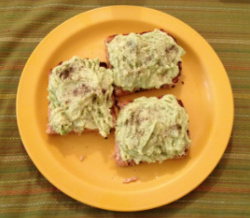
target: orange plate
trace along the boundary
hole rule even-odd
[[[181,21],[171,16],[158,11],[147,8],[131,6],[112,6],[92,10],[78,15],[66,21],[51,32],[37,47],[29,59],[23,71],[18,90],[17,103],[17,110],[18,124],[23,143],[29,155],[42,174],[54,185],[64,193],[81,202],[100,208],[119,211],[135,211],[153,208],[172,202],[187,194],[201,183],[213,170],[222,156],[229,140],[233,122],[233,101],[231,87],[226,73],[219,59],[213,50],[208,44],[198,33]],[[174,36],[182,47],[186,50],[186,54],[183,58],[183,71],[179,84],[172,90],[158,90],[136,94],[127,98],[142,96],[158,96],[169,93],[173,94],[183,101],[190,116],[190,132],[192,140],[191,148],[188,156],[182,159],[168,160],[161,164],[143,164],[135,167],[121,168],[117,167],[112,157],[115,142],[113,132],[106,141],[97,133],[87,133],[83,135],[49,136],[45,133],[47,121],[47,98],[48,72],[60,62],[68,59],[75,55],[91,58],[98,57],[105,62],[105,52],[104,41],[107,36],[120,33],[149,31],[155,28],[162,28]],[[139,180],[129,184],[124,184],[123,179],[136,176]],[[85,157],[84,161],[80,161],[81,155]]]

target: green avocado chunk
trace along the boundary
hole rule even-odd
[[[117,120],[117,124],[115,133],[116,135],[116,139],[120,152],[122,160],[127,161],[133,160],[136,164],[143,162],[151,163],[156,162],[161,162],[167,159],[171,159],[180,156],[184,155],[191,141],[187,132],[189,127],[189,117],[184,107],[180,106],[174,95],[166,95],[161,98],[151,97],[150,98],[142,97],[136,99],[131,103],[127,104],[119,113]]]
[[[113,80],[112,71],[103,67],[100,67],[100,63],[98,59],[83,59],[75,56],[70,59],[57,66],[53,69],[49,78],[48,92],[49,92],[48,98],[49,102],[49,124],[56,133],[63,135],[73,131],[80,134],[85,129],[92,129],[90,130],[98,129],[100,134],[105,138],[110,133],[110,129],[114,126],[111,112],[111,108],[113,104],[112,97],[113,88],[112,86]]]

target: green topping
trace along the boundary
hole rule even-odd
[[[136,164],[140,163],[141,161],[150,163],[158,161],[161,162],[165,160],[184,155],[185,151],[191,142],[187,133],[189,118],[184,108],[180,106],[176,98],[172,95],[165,95],[160,99],[153,97],[148,98],[144,97],[138,98],[124,107],[120,112],[117,119],[116,133],[116,138],[120,151],[122,160],[127,161],[134,160]]]
[[[139,88],[147,89],[154,88],[159,88],[163,85],[168,84],[173,84],[173,80],[179,73],[179,68],[177,63],[181,61],[181,57],[184,53],[184,51],[175,41],[175,40],[164,32],[157,29],[151,32],[140,34],[131,33],[127,35],[117,35],[107,46],[110,64],[113,66],[114,78],[114,84],[120,87],[124,90],[132,91]]]
[[[98,129],[100,134],[105,138],[110,132],[110,130],[113,126],[113,119],[111,113],[111,108],[113,104],[112,99],[112,95],[113,89],[112,85],[113,81],[112,75],[112,71],[108,69],[99,66],[99,60],[82,59],[78,57],[74,57],[69,60],[64,62],[53,69],[50,76],[48,89],[49,93],[48,97],[50,114],[49,119],[49,123],[54,131],[63,135],[72,131],[80,133],[86,128],[89,129]]]

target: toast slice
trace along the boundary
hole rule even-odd
[[[64,135],[70,133],[76,133],[80,134],[87,131],[98,131],[103,137],[107,137],[113,127],[114,127],[116,118],[115,114],[114,105],[113,86],[112,88],[113,79],[111,70],[106,68],[104,63],[101,62],[97,59],[83,59],[75,56],[68,60],[63,62],[51,70],[49,77],[48,92],[49,92],[48,99],[49,100],[48,113],[49,120],[47,130],[47,134],[59,134]]]
[[[167,88],[173,87],[178,81],[181,74],[182,66],[182,60],[181,58],[185,52],[183,48],[178,45],[175,38],[163,30],[155,29],[154,31],[114,35],[106,38],[105,43],[108,66],[113,70],[114,76],[114,88],[116,97],[136,92],[154,89]]]
[[[117,165],[123,167],[136,165],[144,162],[148,163],[161,162],[168,159],[182,158],[187,154],[191,141],[189,137],[189,118],[181,101],[176,99],[173,95],[165,95],[159,98],[155,97],[147,98],[143,96],[132,101],[123,101],[118,103],[119,112],[117,119],[115,134],[116,141],[115,148],[115,155],[114,155]]]

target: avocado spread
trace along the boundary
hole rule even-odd
[[[155,88],[159,88],[163,85],[168,84],[173,84],[173,80],[179,73],[178,62],[181,62],[181,56],[185,53],[182,47],[179,46],[171,36],[160,30],[156,29],[153,31],[141,34],[131,33],[127,35],[116,35],[111,42],[107,44],[107,48],[109,56],[109,62],[113,68],[114,76],[114,84],[122,88],[123,90],[132,91],[139,88],[146,89]]]
[[[141,162],[145,162],[152,163],[157,161],[161,162],[167,159],[171,159],[175,157],[184,155],[186,150],[191,142],[187,133],[188,129],[189,118],[184,108],[180,106],[176,98],[172,95],[166,95],[161,98],[151,97],[150,98],[142,97],[136,99],[131,103],[127,104],[120,112],[117,119],[116,134],[116,140],[119,147],[122,160],[127,161],[134,160],[137,165]]]
[[[76,56],[64,62],[53,69],[49,78],[48,94],[49,106],[49,123],[55,132],[63,135],[72,131],[80,133],[85,129],[98,129],[100,134],[105,138],[110,132],[110,130],[113,126],[113,119],[111,114],[112,100],[112,94],[113,90],[112,85],[113,82],[112,71],[103,67],[100,67],[100,63],[98,59],[82,59]]]

